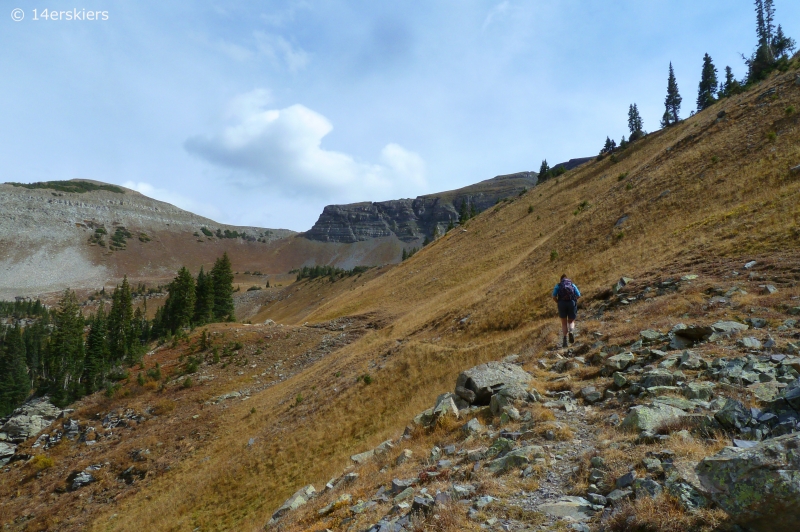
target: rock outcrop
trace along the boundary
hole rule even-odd
[[[698,477],[711,498],[730,515],[734,522],[756,532],[788,532],[796,530],[800,519],[800,434],[794,433],[767,440],[747,449],[728,447],[716,455],[703,459],[697,467]]]
[[[422,196],[412,199],[403,199],[380,202],[367,202],[344,205],[332,205],[326,206],[316,223],[304,236],[308,239],[327,242],[351,243],[368,239],[395,236],[405,243],[417,243],[426,237],[431,237],[437,229],[442,235],[450,222],[458,223],[460,206],[465,202],[476,212],[481,212],[496,204],[498,200],[515,196],[537,184],[537,172],[521,172],[514,174],[500,176],[457,190]]]

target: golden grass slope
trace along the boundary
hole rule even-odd
[[[288,323],[314,323],[346,316],[370,314],[375,324],[362,337],[286,380],[216,414],[212,437],[200,443],[175,466],[150,480],[128,496],[95,510],[90,520],[93,530],[259,530],[275,509],[302,484],[314,483],[318,487],[349,464],[349,456],[397,435],[415,414],[429,406],[437,394],[451,389],[459,370],[513,353],[534,353],[552,345],[559,333],[549,293],[561,272],[567,273],[588,296],[608,288],[619,276],[648,277],[727,267],[753,258],[779,262],[783,256],[796,259],[800,237],[800,175],[789,170],[800,163],[800,117],[788,108],[800,109],[800,87],[795,82],[797,59],[791,72],[773,77],[747,93],[723,101],[669,129],[649,135],[616,156],[619,162],[595,161],[538,186],[521,197],[499,204],[419,252],[411,259],[359,282],[309,283],[288,288],[311,304],[273,308]],[[176,410],[175,423],[193,423],[192,418]],[[269,305],[256,318],[271,317]],[[357,377],[370,374],[372,385]],[[759,96],[775,87],[775,96]]]

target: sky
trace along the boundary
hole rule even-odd
[[[168,2],[152,0],[64,1],[2,0],[0,15],[0,181],[28,182],[81,178],[119,184],[223,223],[307,231],[326,205],[402,198],[458,188],[498,175],[538,169],[543,158],[551,164],[598,153],[608,135],[618,141],[627,131],[627,107],[636,102],[648,131],[657,130],[664,108],[669,62],[673,63],[683,102],[682,117],[694,109],[704,53],[710,54],[721,75],[728,64],[739,79],[747,73],[740,54],[750,55],[756,45],[754,2],[747,0],[621,0],[614,2],[579,0],[421,0],[398,2],[374,0],[218,1]],[[788,35],[800,40],[800,1],[776,0],[776,20]]]

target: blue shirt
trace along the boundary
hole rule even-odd
[[[553,297],[557,297],[558,293],[558,290],[560,283],[557,283],[554,288],[552,294]],[[573,286],[578,297],[582,297],[580,291],[577,286],[573,282]]]

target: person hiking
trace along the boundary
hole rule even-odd
[[[577,315],[577,299],[582,296],[577,286],[564,274],[561,275],[560,282],[556,284],[553,290],[552,295],[553,300],[557,303],[559,316],[561,320],[563,338],[562,347],[566,348],[568,345],[567,341],[574,344],[574,334],[575,322]]]

